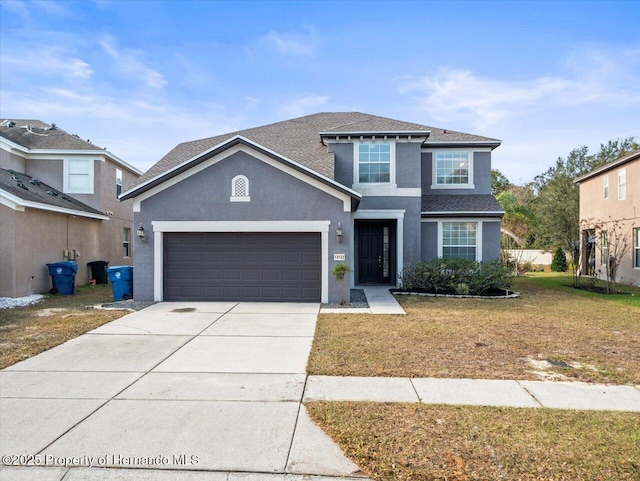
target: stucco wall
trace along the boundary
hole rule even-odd
[[[87,258],[98,256],[101,252],[99,238],[102,221],[31,209],[27,209],[23,212],[13,210],[0,205],[0,219],[2,226],[0,245],[2,256],[0,266],[0,297],[16,297],[48,291],[51,287],[51,281],[45,264],[67,260],[63,256],[63,250],[76,250],[81,254],[77,259],[79,270],[76,277],[76,285],[84,284],[88,281]]]
[[[24,173],[25,171],[25,159],[13,153],[11,153],[3,149],[0,149],[0,168],[8,170],[13,170],[17,172]]]
[[[488,261],[500,258],[500,229],[501,223],[494,221],[484,220],[478,217],[477,221],[482,223],[482,261]],[[421,260],[430,261],[438,256],[438,239],[437,230],[438,222],[435,220],[423,221],[421,225]],[[442,222],[452,221],[456,223],[457,219],[450,219],[442,218]],[[472,218],[465,218],[466,221]]]
[[[423,194],[440,194],[444,195],[451,194],[491,194],[491,152],[473,152],[473,175],[474,189],[432,189],[433,177],[433,154],[430,152],[423,152],[421,157],[422,169],[421,174]],[[462,147],[457,150],[473,150]]]
[[[304,182],[243,152],[239,152],[141,202],[141,211],[134,214],[134,226],[142,225],[148,234],[144,242],[135,241],[136,255],[134,265],[134,298],[141,300],[152,300],[154,275],[162,276],[162,272],[154,273],[153,262],[153,242],[152,221],[234,221],[329,220],[331,224],[329,234],[329,272],[334,265],[333,258],[334,253],[345,253],[350,263],[348,247],[351,241],[350,212],[344,212],[343,201]],[[230,202],[231,180],[237,175],[245,175],[249,181],[250,202]],[[329,302],[339,301],[339,286],[329,277]],[[344,237],[342,245],[337,243],[334,231],[339,221],[342,225]]]
[[[640,228],[640,158],[600,174],[580,183],[580,218],[582,222],[581,229],[590,228],[601,221],[619,220],[627,242],[631,249],[622,258],[616,273],[616,281],[636,285],[640,284],[640,268],[633,268],[633,228]],[[626,195],[624,200],[618,200],[618,172],[621,168],[625,168],[626,174]],[[600,242],[600,231],[597,235],[596,270],[605,271],[601,263]],[[608,174],[609,178],[609,198],[604,200],[603,189],[603,177]]]

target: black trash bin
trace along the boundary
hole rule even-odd
[[[52,278],[52,282],[53,288],[49,291],[53,294],[68,295],[73,295],[75,287],[75,278],[78,267],[76,262],[72,261],[66,261],[64,262],[50,263],[46,264],[49,270],[49,272]]]
[[[91,273],[91,278],[95,280],[96,284],[107,284],[107,269],[109,262],[100,260],[87,263],[90,269]]]

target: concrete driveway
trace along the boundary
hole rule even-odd
[[[107,476],[119,479],[165,479],[232,479],[240,473],[255,473],[242,479],[281,479],[296,480],[300,475],[357,476],[358,467],[345,458],[335,444],[310,420],[301,402],[306,378],[305,370],[319,310],[319,304],[229,303],[161,303],[119,319],[39,355],[0,371],[0,449],[4,464],[24,464],[21,455],[33,455],[32,464],[45,464],[46,468],[2,467],[2,479],[102,479]],[[106,467],[128,469],[97,469]],[[175,470],[164,473],[156,470]]]

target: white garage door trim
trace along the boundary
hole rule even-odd
[[[316,232],[321,234],[321,303],[328,303],[329,274],[328,235],[331,222],[327,221],[152,221],[154,236],[154,301],[160,302],[164,300],[163,279],[162,275],[164,262],[163,253],[163,233],[168,232],[263,232],[267,233],[282,232]]]

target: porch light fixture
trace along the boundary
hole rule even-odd
[[[144,241],[145,237],[145,233],[144,229],[141,224],[140,227],[137,229],[136,234],[138,238],[140,241]]]
[[[336,239],[337,243],[342,243],[343,235],[342,226],[341,228],[341,223],[339,222],[336,229]]]

